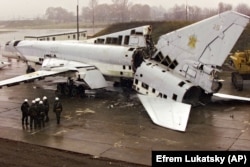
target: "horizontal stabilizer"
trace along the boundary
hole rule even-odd
[[[150,117],[153,122],[158,125],[171,129],[181,131],[185,131],[189,117],[191,106],[191,105],[186,104],[170,100],[144,95],[139,95],[138,93],[138,96],[143,105]]]
[[[212,95],[214,96],[226,99],[238,100],[245,101],[250,101],[250,98],[238,96],[230,95],[220,93],[216,93]]]

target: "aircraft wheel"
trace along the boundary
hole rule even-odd
[[[71,89],[69,85],[65,85],[64,88],[64,93],[66,96],[70,96],[71,94]]]
[[[85,88],[84,87],[80,85],[79,87],[78,85],[78,92],[80,96],[81,97],[83,97],[81,98],[85,97]]]
[[[29,64],[26,71],[27,75],[29,73],[35,72],[35,69],[30,65]]]
[[[61,95],[64,93],[63,88],[64,88],[64,84],[63,83],[59,83],[58,85],[57,83],[57,92],[60,96]]]
[[[232,82],[234,86],[238,91],[242,91],[243,89],[243,80],[242,76],[238,73],[237,72],[233,72],[232,75]]]
[[[73,97],[77,96],[78,92],[77,88],[74,84],[71,88],[71,96]]]

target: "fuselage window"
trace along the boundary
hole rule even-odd
[[[164,58],[161,52],[158,52],[158,53],[155,57],[154,59],[159,62],[161,62],[163,59]]]
[[[177,95],[175,94],[173,94],[173,98],[172,99],[176,101],[177,99]]]
[[[111,44],[111,39],[112,38],[108,37],[106,39],[106,44]]]
[[[183,87],[184,84],[185,86],[185,82],[181,81],[178,85],[181,87]]]
[[[169,56],[167,55],[164,60],[163,59],[161,63],[166,66],[169,66],[171,62],[171,60]]]
[[[173,69],[178,65],[178,62],[175,60],[171,63],[170,68]]]
[[[167,95],[164,94],[163,97],[165,99],[167,99]]]
[[[147,84],[143,83],[142,84],[141,86],[146,89],[148,90],[149,86]]]
[[[129,48],[128,51],[132,51],[136,48]]]
[[[138,80],[136,78],[135,80],[135,84],[137,85],[138,84]]]
[[[162,93],[159,93],[157,97],[163,98],[162,97]]]
[[[127,45],[129,44],[129,40],[130,36],[125,36],[124,44]]]
[[[101,44],[103,44],[105,40],[106,39],[98,38],[96,43]]]
[[[154,92],[156,91],[153,87],[152,92],[152,93],[156,93]]]
[[[127,69],[126,68],[125,64],[124,66],[123,64],[123,70]]]
[[[119,36],[118,39],[118,44],[121,45],[122,44],[122,40],[123,36]]]

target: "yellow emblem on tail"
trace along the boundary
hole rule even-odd
[[[196,46],[197,39],[195,35],[191,35],[189,38],[188,46],[192,49],[194,49]]]

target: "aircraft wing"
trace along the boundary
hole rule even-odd
[[[23,75],[8,79],[0,81],[0,88],[2,88],[4,86],[9,86],[7,87],[17,85],[21,83],[24,83],[32,81],[36,79],[40,80],[43,79],[44,79],[44,77],[52,76],[60,73],[64,72],[66,71],[44,71],[40,70],[42,71],[38,71],[30,73]]]
[[[74,62],[66,62],[68,63],[60,66],[57,64],[63,63],[63,60],[57,60],[59,61],[48,59],[43,62],[43,67],[41,70],[34,72],[26,74],[12,78],[0,81],[0,89],[4,86],[12,86],[17,85],[21,83],[24,83],[36,80],[36,79],[40,80],[45,78],[46,77],[64,74],[70,74],[71,77],[73,75],[72,74],[77,77],[79,75],[81,75],[81,77],[90,89],[96,89],[100,88],[107,87],[107,84],[105,79],[102,74],[98,69],[93,66],[86,64]]]
[[[153,122],[158,125],[175,130],[181,131],[185,131],[189,117],[190,112],[191,108],[191,105],[186,104],[170,100],[153,97],[146,95],[139,95],[138,93],[138,96],[143,105],[150,117]]]

